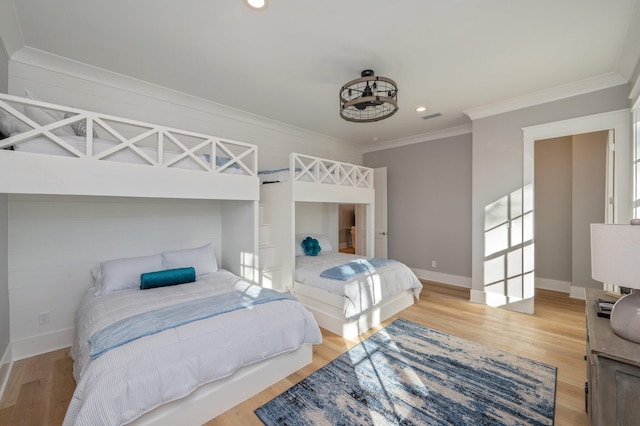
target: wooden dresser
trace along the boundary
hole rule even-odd
[[[591,425],[605,426],[624,425],[640,425],[640,345],[619,337],[612,331],[607,318],[598,317],[595,304],[598,298],[610,300],[615,299],[602,290],[586,289],[587,373],[587,384],[585,388],[589,416]]]

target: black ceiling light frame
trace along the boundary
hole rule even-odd
[[[365,70],[361,72],[361,77],[353,80],[344,85],[340,90],[340,116],[347,121],[356,122],[375,122],[390,117],[398,111],[397,99],[398,90],[396,82],[386,77],[375,76],[373,70]]]

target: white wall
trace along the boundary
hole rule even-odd
[[[295,234],[308,233],[312,233],[327,236],[332,246],[333,250],[338,251],[339,247],[339,240],[338,233],[339,221],[338,204],[329,203],[295,202]]]
[[[8,235],[9,298],[11,306],[11,334],[14,358],[18,359],[70,345],[73,333],[75,310],[82,296],[92,284],[89,268],[102,261],[117,258],[155,254],[166,250],[196,247],[213,241],[219,259],[222,245],[222,202],[207,200],[183,200],[72,196],[9,195]],[[51,323],[39,325],[39,313],[50,312]]]

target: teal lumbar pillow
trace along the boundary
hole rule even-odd
[[[318,254],[321,250],[321,248],[317,240],[311,237],[306,237],[301,243],[301,245],[305,254],[311,256],[317,256]]]
[[[166,270],[151,272],[141,274],[141,281],[140,288],[141,290],[187,283],[194,282],[196,276],[194,267],[187,267],[183,268],[169,269]]]

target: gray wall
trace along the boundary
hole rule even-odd
[[[591,279],[590,244],[590,223],[603,223],[605,210],[606,157],[607,131],[535,141],[535,274],[537,279],[546,279],[559,281],[575,286],[601,288],[601,283]]]
[[[535,193],[535,249],[536,277],[555,280],[570,283],[572,278],[572,137],[565,137],[535,141],[535,179],[534,183]]]
[[[9,306],[8,283],[8,202],[6,194],[0,194],[0,361],[2,358],[10,342],[10,323]],[[7,93],[8,89],[8,58],[1,38],[0,40],[0,92]],[[2,378],[2,367],[0,364],[0,381]]]
[[[369,167],[387,167],[388,191],[388,256],[414,268],[462,277],[471,277],[471,145],[471,133],[457,136],[373,152],[365,153],[363,157],[364,164]],[[436,261],[437,267],[432,267],[432,261]]]
[[[572,225],[573,254],[572,263],[572,285],[580,287],[602,288],[602,283],[591,278],[590,223],[604,223],[606,204],[606,165],[607,131],[573,136],[573,171],[572,186],[573,190]]]
[[[625,84],[606,89],[505,113],[473,120],[472,180],[472,300],[484,303],[484,222],[485,207],[520,188],[523,183],[523,127],[547,123],[629,108],[629,86]]]

